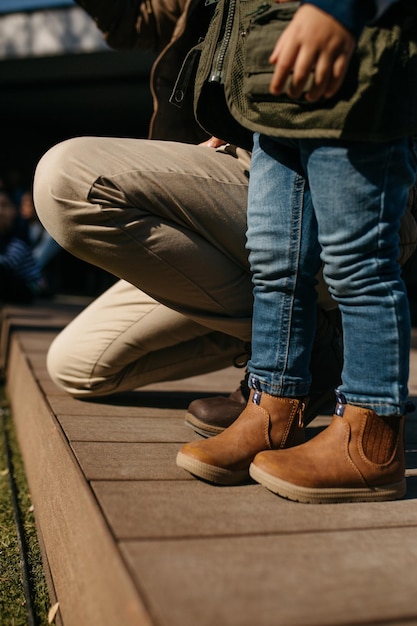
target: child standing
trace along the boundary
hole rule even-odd
[[[289,96],[299,100],[312,72],[315,79],[305,94],[305,110],[321,111],[320,127],[291,128],[291,120],[277,120],[278,136],[255,135],[250,178],[247,234],[254,289],[252,357],[248,365],[252,390],[247,407],[231,428],[210,440],[185,445],[177,456],[177,463],[198,477],[218,483],[231,484],[247,480],[249,465],[251,477],[283,497],[306,502],[334,502],[388,500],[402,497],[405,492],[404,417],[407,410],[407,394],[410,329],[408,302],[397,259],[399,224],[416,171],[417,102],[408,102],[404,90],[385,94],[374,110],[361,107],[359,97],[355,115],[339,119],[340,126],[326,125],[331,116],[331,102],[337,102],[361,30],[368,21],[382,17],[381,32],[390,44],[406,28],[411,29],[411,41],[417,41],[417,19],[411,1],[347,1],[318,0],[302,4],[274,49],[271,60],[275,65],[270,92],[279,96],[290,78]],[[329,428],[305,444],[302,417],[308,398],[310,380],[309,363],[314,329],[315,277],[321,262],[324,266],[324,273],[330,292],[339,305],[343,323],[344,361],[341,386],[337,389],[335,414]],[[377,74],[382,81],[387,63],[396,62],[405,82],[415,67],[415,45],[410,56],[389,45],[378,57]],[[397,110],[399,116],[386,122],[388,110]]]

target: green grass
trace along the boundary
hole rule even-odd
[[[20,551],[13,510],[9,475],[7,469],[7,459],[2,426],[0,428],[0,626],[25,626],[29,623],[25,599]],[[48,625],[48,614],[50,603],[37,537],[32,505],[24,471],[22,460],[19,452],[15,432],[5,399],[4,391],[0,388],[0,404],[5,415],[6,429],[11,454],[12,468],[12,474],[17,488],[18,500],[21,521],[24,533],[23,543],[28,562],[29,578],[29,583],[34,611],[34,623],[38,626]]]

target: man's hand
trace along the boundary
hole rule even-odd
[[[343,25],[327,13],[310,4],[304,4],[297,11],[292,20],[279,39],[270,58],[270,62],[275,65],[274,73],[270,85],[270,92],[274,95],[279,95],[285,91],[291,98],[299,98],[303,95],[307,101],[313,102],[322,97],[330,98],[337,92],[343,81],[356,44],[355,38]]]

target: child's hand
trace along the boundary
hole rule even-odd
[[[273,95],[278,95],[285,91],[290,97],[299,98],[303,93],[307,101],[313,102],[322,97],[329,98],[334,95],[341,86],[356,44],[355,38],[343,25],[327,13],[310,4],[305,4],[298,9],[289,25],[279,39],[270,58],[270,62],[275,65],[274,73],[270,86],[270,90]],[[314,81],[310,80],[314,74]]]

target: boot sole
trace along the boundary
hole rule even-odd
[[[176,460],[177,465],[195,476],[211,483],[222,485],[227,485],[231,486],[248,482],[249,478],[249,474],[248,470],[240,470],[234,471],[211,465],[200,461],[181,452],[178,452]]]
[[[286,499],[303,503],[321,504],[330,503],[365,502],[396,500],[402,498],[406,492],[406,480],[392,484],[379,486],[374,488],[307,488],[294,485],[271,475],[253,464],[250,465],[249,472],[250,476],[256,481],[274,493]]]

